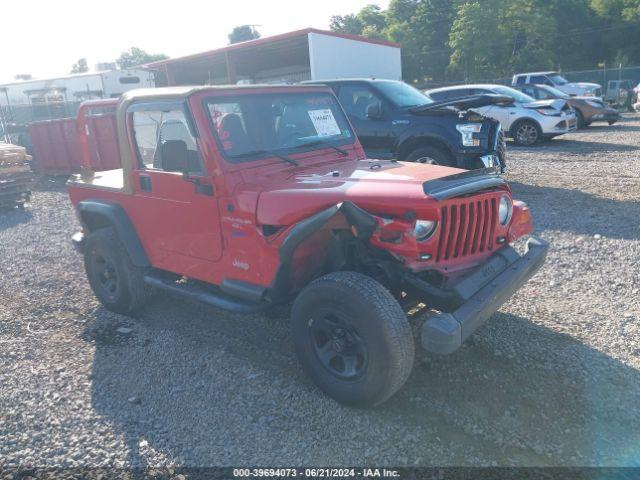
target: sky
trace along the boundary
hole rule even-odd
[[[17,74],[32,74],[36,79],[68,74],[78,58],[87,58],[90,70],[99,62],[113,61],[124,51],[134,45],[152,53],[164,53],[172,57],[190,54],[222,47],[228,43],[227,34],[237,25],[254,24],[263,37],[308,27],[328,29],[331,16],[354,13],[367,4],[374,3],[386,8],[389,0],[275,0],[263,1],[233,0],[229,1],[167,0],[13,0],[3,7],[3,19],[0,37],[4,39],[0,65],[0,82],[11,82]]]

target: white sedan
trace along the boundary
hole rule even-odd
[[[545,139],[549,139],[576,129],[578,124],[575,112],[566,101],[559,99],[538,101],[512,88],[501,85],[487,84],[477,84],[446,87],[425,91],[427,95],[435,101],[442,101],[460,97],[488,94],[496,94],[510,97],[514,99],[514,103],[509,105],[490,105],[472,109],[482,115],[493,118],[501,122],[503,128],[518,146],[531,146]]]

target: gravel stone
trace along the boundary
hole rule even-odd
[[[269,314],[238,315],[162,295],[135,319],[105,311],[90,292],[80,259],[68,238],[79,227],[62,182],[44,178],[36,187],[31,205],[0,216],[0,469],[18,466],[165,467],[229,465],[540,465],[634,466],[638,463],[640,420],[640,240],[640,115],[628,114],[614,127],[596,125],[528,149],[510,146],[507,176],[516,197],[530,204],[537,234],[552,243],[544,268],[454,355],[440,356],[420,353],[408,382],[400,392],[378,408],[362,411],[343,407],[321,394],[302,373],[290,343],[287,306]],[[143,400],[141,409],[130,399]]]

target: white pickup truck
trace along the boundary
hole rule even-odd
[[[517,74],[513,76],[512,83],[513,86],[526,84],[547,85],[554,87],[572,96],[585,96],[602,97],[602,86],[596,83],[578,82],[570,82],[557,72],[547,71],[549,72],[532,72]]]

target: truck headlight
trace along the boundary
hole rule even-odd
[[[480,146],[480,140],[473,137],[473,133],[480,133],[483,124],[477,123],[468,123],[466,124],[460,124],[456,125],[456,129],[460,132],[462,138],[462,142],[463,146]]]
[[[513,210],[513,205],[511,199],[506,195],[502,195],[500,199],[499,204],[498,218],[501,225],[507,225],[511,219],[512,214]]]
[[[437,222],[433,221],[423,220],[417,220],[414,227],[413,234],[417,241],[421,242],[426,240],[432,236],[435,231],[437,226]]]

